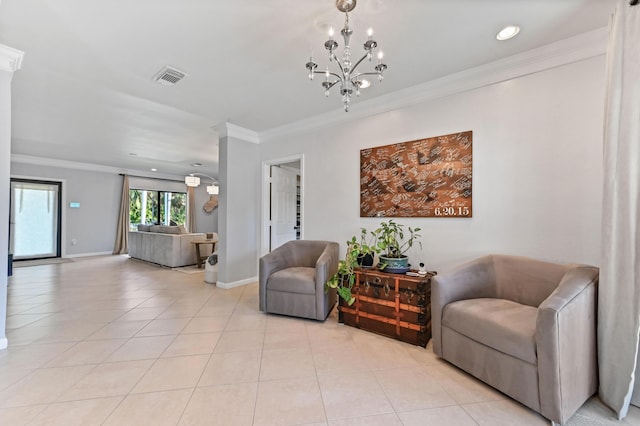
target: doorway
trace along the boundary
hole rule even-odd
[[[10,182],[11,191],[10,198],[9,253],[13,254],[13,260],[28,260],[61,257],[61,215],[62,183],[58,182],[12,178]]]
[[[263,225],[261,255],[264,255],[288,241],[303,238],[304,233],[303,202],[304,175],[303,170],[303,155],[286,158],[263,163],[263,196],[262,223]]]

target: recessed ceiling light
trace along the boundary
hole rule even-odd
[[[361,83],[360,88],[366,88],[370,87],[371,84],[370,81],[366,80],[367,79],[362,79],[362,85]]]
[[[510,25],[512,26],[507,26],[497,33],[496,38],[498,40],[502,41],[510,39],[517,35],[521,29],[517,26]]]
[[[191,163],[191,166],[196,167],[200,167],[204,165],[201,163],[197,163],[197,162],[195,163]]]
[[[150,171],[155,172],[158,170],[155,168],[151,168]]]

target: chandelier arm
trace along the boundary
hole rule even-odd
[[[340,80],[342,80],[342,76],[341,76],[338,74],[333,72],[329,72],[329,75],[331,75],[339,79]],[[319,74],[327,76],[326,75],[326,71],[313,71],[314,74]]]
[[[358,60],[352,68],[351,70],[352,74],[353,74],[359,65],[363,60],[367,58],[369,53],[366,53],[363,57]]]
[[[331,82],[331,84],[327,87],[326,88],[327,90],[332,88],[334,86],[342,80],[335,80],[337,81]]]
[[[353,80],[361,76],[365,76],[370,75],[377,76],[381,74],[378,72],[364,72],[362,73],[358,73],[357,75],[353,76],[352,76],[351,80]]]
[[[218,180],[208,175],[202,173],[194,172],[195,173],[190,173],[190,176],[200,176],[205,177],[209,179],[214,183],[216,184],[219,183]]]
[[[344,74],[344,70],[340,60],[338,60],[338,59],[334,52],[332,50],[331,54],[334,61],[338,66],[340,68],[340,72],[343,74]]]

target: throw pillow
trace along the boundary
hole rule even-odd
[[[167,234],[181,234],[179,226],[165,226],[162,228],[164,228],[163,232]]]

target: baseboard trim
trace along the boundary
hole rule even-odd
[[[112,255],[112,251],[108,251],[104,252],[97,252],[87,253],[71,254],[67,254],[62,257],[69,258],[75,258],[86,257],[97,256]]]
[[[5,349],[8,347],[8,339],[5,337],[0,339],[0,350]]]
[[[217,287],[224,289],[229,289],[257,282],[258,281],[258,277],[253,277],[245,279],[228,283],[226,283],[218,281],[216,284]]]

